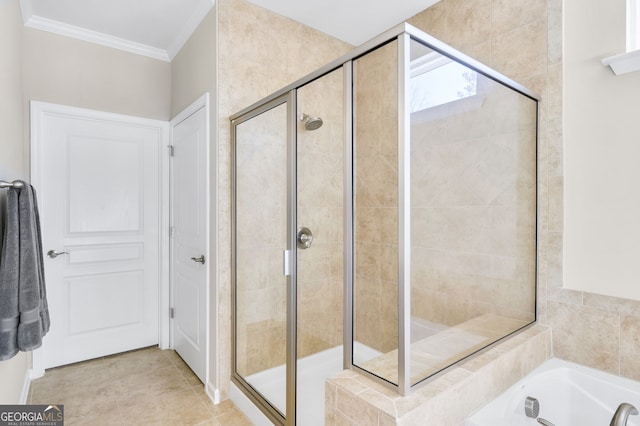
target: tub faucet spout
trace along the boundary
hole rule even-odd
[[[632,405],[628,403],[621,403],[617,409],[610,423],[610,426],[626,426],[629,415],[638,415],[639,413],[637,409]]]

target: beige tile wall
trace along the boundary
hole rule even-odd
[[[433,7],[415,16],[409,22],[513,79],[537,93],[541,96],[538,123],[538,296],[537,307],[538,319],[545,324],[547,320],[547,283],[551,284],[561,276],[562,204],[562,56],[562,0],[471,0],[444,0]]]
[[[239,125],[236,151],[237,175],[237,311],[238,371],[245,376],[283,364],[286,360],[286,279],[282,273],[282,251],[286,246],[287,192],[287,124],[286,107],[282,105]],[[339,69],[300,88],[297,95],[298,112],[323,119],[323,126],[311,132],[298,120],[298,223],[311,229],[314,237],[311,250],[298,250],[298,356],[302,357],[342,344],[343,277],[344,131],[344,71]]]
[[[411,119],[411,136],[412,276],[412,316],[444,325],[453,326],[484,314],[526,321],[534,321],[535,299],[535,164],[536,111],[534,101],[478,74],[476,86],[477,95],[414,113]]]
[[[554,356],[636,380],[640,380],[640,302],[632,300],[562,289],[555,291],[550,288],[547,306],[547,322],[553,329]]]
[[[478,80],[478,96],[418,113],[412,115],[411,189],[412,211],[412,316],[440,324],[452,326],[487,313],[530,321],[534,318],[535,224],[531,214],[535,192],[534,181],[535,103],[480,76]],[[358,341],[382,352],[388,352],[397,347],[397,256],[398,250],[397,114],[397,46],[395,41],[355,61],[355,121],[356,143],[355,159],[356,231],[355,337]],[[455,41],[465,40],[455,31]],[[474,11],[466,5],[466,14]],[[483,51],[484,42],[476,50]]]
[[[217,134],[218,146],[217,206],[218,212],[218,254],[217,268],[218,294],[219,384],[223,399],[228,395],[229,384],[228,379],[231,375],[231,319],[230,216],[230,116],[235,113],[349,51],[352,47],[317,31],[242,0],[221,0],[216,2],[218,21],[218,109],[219,113]],[[309,54],[308,46],[314,46],[313,54]]]
[[[297,166],[298,192],[298,224],[309,228],[315,237],[309,250],[298,250],[298,356],[302,357],[343,344],[343,295],[344,291],[343,264],[344,250],[343,239],[344,217],[344,139],[345,129],[344,94],[344,72],[341,68],[306,85],[298,90],[298,112],[321,118],[324,124],[316,130],[306,130],[302,122],[298,121],[298,162]]]
[[[397,305],[398,201],[397,152],[398,148],[397,127],[397,42],[394,41],[354,61],[354,105],[356,144],[354,155],[355,237],[354,331],[356,340],[372,348],[385,353],[397,348],[397,328],[398,320]]]
[[[239,125],[237,131],[236,158],[237,167],[236,172],[237,266],[236,273],[237,291],[237,338],[238,346],[237,359],[238,371],[246,376],[284,363],[286,358],[285,346],[286,330],[286,279],[282,272],[282,250],[286,245],[287,137],[287,106],[281,105]]]

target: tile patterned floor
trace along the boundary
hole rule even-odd
[[[228,400],[214,406],[205,393],[203,385],[177,354],[172,350],[161,350],[156,347],[143,349],[47,370],[45,377],[32,381],[29,402],[35,404],[64,404],[65,425],[154,425],[251,426],[251,422]]]

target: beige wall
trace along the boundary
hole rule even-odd
[[[640,300],[640,263],[638,259],[640,246],[640,199],[636,196],[640,174],[638,163],[640,156],[640,130],[638,126],[638,112],[640,108],[640,71],[618,76],[599,62],[602,58],[624,52],[626,45],[626,2],[622,0],[565,0],[565,76],[564,80],[565,189],[564,288]]]
[[[216,101],[216,78],[217,74],[216,65],[217,33],[216,9],[214,8],[207,15],[171,63],[171,102],[170,115],[172,119],[196,99],[206,92],[210,93],[211,97],[212,115],[215,111]]]
[[[210,98],[210,162],[211,166],[210,176],[211,200],[216,200],[217,186],[217,171],[214,166],[217,162],[216,136],[215,125],[218,116],[217,109],[217,9],[213,8],[201,23],[171,63],[171,93],[170,118],[174,117],[205,93],[209,92]],[[210,328],[211,332],[210,345],[211,361],[209,367],[209,376],[207,380],[214,388],[218,388],[219,378],[216,359],[218,352],[218,341],[216,337],[218,321],[216,285],[218,268],[214,266],[210,270]],[[216,220],[217,210],[214,203],[210,208],[210,258],[214,260],[217,256],[217,237]]]
[[[23,149],[22,122],[22,95],[21,58],[22,21],[18,0],[0,1],[0,60],[0,139],[0,180],[9,180],[22,179],[26,177],[25,165]],[[26,373],[30,367],[31,359],[30,354],[21,352],[10,360],[0,362],[0,404],[12,404],[19,403]],[[0,223],[4,222],[1,217],[2,203],[0,199]],[[0,197],[4,199],[5,190],[0,190]]]
[[[23,113],[25,118],[23,122],[25,159],[29,171],[30,123],[30,100],[40,101],[108,112],[161,120],[170,120],[171,72],[170,63],[47,32],[24,27],[22,49],[23,103]]]
[[[28,100],[34,100],[161,120],[170,120],[171,72],[171,64],[166,62],[46,32],[25,27],[23,33],[23,67],[25,114],[28,113]]]
[[[19,179],[27,177],[24,169],[23,130],[22,123],[23,119],[22,100],[22,70],[21,66],[22,58],[22,19],[20,13],[19,2],[16,0],[0,1],[0,53],[0,94],[0,119],[2,123],[0,137],[0,179],[9,180]]]

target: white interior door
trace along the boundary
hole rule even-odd
[[[36,124],[32,128],[32,172],[39,196],[46,278],[51,324],[51,328],[43,343],[43,360],[45,368],[66,364],[156,344],[159,340],[159,295],[160,279],[161,169],[160,148],[166,144],[167,123],[35,102],[32,110]]]
[[[173,332],[173,343],[176,350],[203,383],[206,383],[208,351],[208,282],[210,261],[208,248],[209,186],[208,160],[209,156],[208,115],[207,107],[197,102],[172,121],[172,142],[173,150],[171,176],[172,235],[171,248]]]

